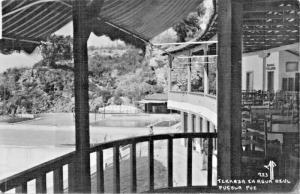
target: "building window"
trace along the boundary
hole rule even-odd
[[[289,78],[288,85],[289,83],[288,88],[289,91],[294,91],[294,78]]]
[[[297,66],[299,66],[298,63],[299,62],[286,62],[286,72],[294,72],[299,70],[299,67]]]
[[[287,78],[283,78],[282,81],[282,89],[283,91],[287,91],[288,89],[288,79]]]
[[[285,91],[294,91],[295,89],[295,79],[291,77],[289,78],[283,78],[282,81],[282,90]]]

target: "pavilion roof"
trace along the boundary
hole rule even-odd
[[[299,43],[299,35],[300,17],[299,0],[243,0],[243,18],[242,22],[243,38],[243,53],[246,53],[270,49],[290,44]],[[217,19],[218,15],[216,10],[212,15],[209,23],[205,31],[198,37],[192,40],[193,42],[198,41],[207,41],[217,35]],[[174,53],[198,46],[194,44],[193,45],[186,44],[167,49],[168,53]]]
[[[144,47],[144,43],[148,41],[158,34],[171,27],[178,22],[190,12],[196,9],[203,0],[102,0],[87,0],[87,4],[93,17],[91,18],[92,30],[96,35],[107,35],[113,39],[120,39],[139,47]],[[2,25],[2,34],[3,38],[0,41],[0,50],[4,53],[14,50],[24,50],[29,53],[33,51],[37,45],[39,45],[41,41],[45,41],[48,36],[61,28],[72,20],[72,0],[2,0],[2,7],[3,20]]]

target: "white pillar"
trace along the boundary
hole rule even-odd
[[[168,57],[169,58],[169,62],[168,75],[168,90],[169,92],[172,91],[172,64],[173,58],[170,54]]]
[[[204,73],[203,80],[204,94],[208,94],[209,92],[209,79],[208,74],[209,68],[208,63],[206,64],[204,64],[204,71],[203,71]],[[208,47],[205,47],[204,51],[204,55],[207,55],[208,53]],[[203,62],[209,62],[208,57],[205,57],[204,59],[205,61]]]
[[[189,63],[187,67],[188,75],[187,91],[187,92],[191,92],[191,65],[190,60],[192,59],[189,59]]]
[[[190,113],[188,113],[188,126],[187,124],[188,130],[186,130],[190,133],[194,130],[192,129],[193,127],[193,115]]]
[[[172,90],[172,76],[171,78],[172,74],[172,70],[169,66],[168,71],[168,91],[171,92]]]
[[[201,132],[200,129],[200,123],[201,119],[200,121],[200,116],[197,116],[196,114],[196,118],[195,121],[196,119],[195,128],[195,132]]]
[[[184,132],[184,128],[185,124],[184,121],[185,123],[184,118],[184,112],[181,111],[180,113],[181,127],[181,132]]]
[[[206,120],[206,124],[207,128],[206,130],[209,134],[211,131],[211,122],[208,120]]]
[[[201,122],[200,116],[196,115],[195,123],[196,121],[195,126],[195,132],[200,132],[200,120]],[[195,147],[196,147],[196,151],[199,152],[201,151],[201,139],[198,139],[197,137]]]
[[[206,129],[208,129],[207,123],[207,119],[203,117],[202,122],[202,132],[205,133],[210,132]]]
[[[186,132],[184,130],[185,126],[185,118],[184,117],[185,113],[182,111],[180,112],[181,122],[181,132],[184,133]],[[186,140],[185,139],[181,139],[180,141],[181,145],[186,146]]]
[[[266,91],[267,90],[266,85],[266,70],[267,62],[267,58],[270,54],[266,52],[264,52],[260,54],[259,57],[261,57],[263,59],[262,70],[263,77],[262,80],[262,91]]]
[[[210,123],[210,132],[213,133],[214,133],[214,129],[215,127],[213,123],[211,121]]]

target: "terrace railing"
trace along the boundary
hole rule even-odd
[[[137,192],[137,184],[136,145],[139,143],[148,143],[148,162],[149,176],[148,183],[149,187],[147,192],[178,192],[183,191],[198,192],[209,191],[211,192],[216,191],[216,186],[212,186],[212,174],[213,170],[212,166],[213,146],[213,139],[217,138],[217,133],[176,133],[172,134],[164,134],[145,136],[136,137],[113,141],[92,146],[89,151],[91,154],[96,152],[96,183],[97,193],[104,193],[105,186],[104,182],[103,153],[104,150],[112,148],[113,150],[113,193],[120,193],[120,147],[125,146],[130,146],[130,170],[131,174],[130,181],[130,191],[133,193]],[[0,191],[5,192],[15,188],[15,193],[27,193],[27,185],[29,181],[36,180],[36,193],[47,193],[47,173],[53,172],[53,185],[54,193],[64,193],[64,177],[66,176],[63,171],[63,166],[68,165],[68,192],[74,192],[74,179],[77,178],[73,176],[76,152],[72,152],[65,155],[49,161],[37,166],[7,178],[0,181]],[[198,173],[193,170],[192,160],[193,140],[198,139],[208,139],[207,173],[207,186],[192,186],[192,173]],[[174,187],[173,182],[173,139],[187,139],[187,185],[183,187]],[[154,189],[154,142],[161,140],[167,140],[167,146],[167,188]]]
[[[184,91],[170,91],[170,93],[172,93],[177,94],[175,93],[180,94],[190,94],[194,95],[203,96],[209,97],[215,99],[216,99],[216,95],[214,94],[206,94],[203,92],[194,91],[190,92]]]
[[[217,97],[214,95],[197,92],[184,92],[170,91],[168,94],[168,108],[171,109],[182,110],[182,111],[186,110],[187,111],[196,112],[204,117],[212,119],[215,124],[216,124],[217,115]]]

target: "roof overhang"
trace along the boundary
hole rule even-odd
[[[86,2],[91,16],[87,22],[91,24],[92,30],[96,35],[107,35],[113,39],[120,39],[139,47],[143,47],[147,42],[160,33],[176,24],[190,12],[196,9],[203,0],[112,0],[91,0]],[[3,38],[0,42],[0,49],[4,52],[8,52],[12,50],[24,50],[30,53],[37,45],[46,40],[49,35],[55,32],[65,25],[72,21],[72,0],[15,0],[3,0],[2,5],[3,21],[2,30]]]

